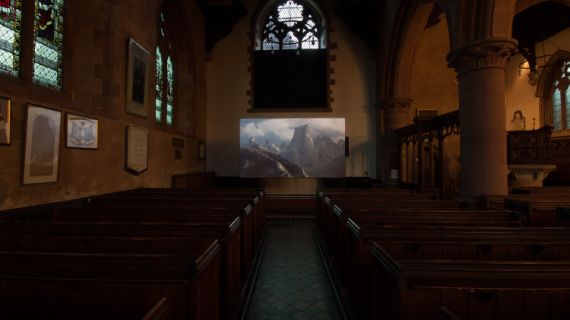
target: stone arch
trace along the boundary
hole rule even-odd
[[[379,100],[401,97],[409,97],[410,83],[409,79],[412,75],[412,67],[417,44],[436,5],[436,1],[419,1],[417,2],[405,2],[400,5],[399,12],[396,18],[392,24],[392,30],[384,34],[389,35],[388,46],[388,57],[386,57],[384,65],[380,67],[379,75],[383,75],[384,79],[379,79],[381,86],[378,94]],[[444,7],[440,6],[444,11],[448,24],[450,17]],[[449,38],[451,41],[451,36],[449,33]],[[449,24],[447,29],[450,30]]]
[[[563,4],[567,6],[570,6],[570,0],[518,0],[516,4],[515,13],[516,14],[517,14],[533,6],[540,4],[540,3],[549,1],[556,2]]]
[[[554,68],[564,61],[570,59],[570,52],[560,49],[553,54],[548,61],[545,67],[541,68],[538,77],[536,95],[539,99],[539,105],[540,111],[543,121],[541,125],[552,124],[552,111],[550,107],[553,92],[552,87],[552,82],[558,70]]]
[[[450,36],[451,52],[467,45],[489,39],[510,39],[512,35],[512,24],[515,12],[515,8],[516,0],[496,0],[492,1],[488,0],[461,0],[451,1],[437,0],[447,14],[450,31]]]
[[[251,25],[253,45],[252,49],[260,46],[262,30],[264,29],[259,26],[263,26],[264,20],[268,14],[275,6],[279,2],[284,0],[270,0],[266,2],[260,1],[252,15]],[[330,23],[329,16],[322,3],[318,0],[302,0],[303,4],[307,6],[317,17],[317,20],[321,23],[320,28],[323,30],[321,42],[325,43],[328,49],[328,27]]]
[[[412,67],[415,54],[415,49],[424,29],[435,4],[433,1],[427,3],[419,3],[414,9],[406,24],[402,24],[402,39],[394,53],[395,54],[393,80],[392,82],[394,86],[393,91],[393,97],[409,97],[410,85],[410,78],[412,75]]]

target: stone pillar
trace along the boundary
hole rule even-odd
[[[394,98],[380,101],[378,105],[383,114],[383,122],[384,133],[382,151],[378,156],[379,162],[381,168],[378,168],[379,175],[384,179],[384,183],[389,184],[393,184],[398,182],[398,179],[391,176],[391,170],[399,167],[399,161],[400,157],[398,145],[399,142],[394,130],[410,124],[409,117],[409,112],[412,100],[408,98]]]
[[[508,178],[505,115],[506,90],[505,85],[505,65],[516,48],[516,41],[511,39],[490,39],[466,45],[452,52],[448,56],[449,65],[455,68],[458,75],[459,89],[461,137],[461,194],[465,196],[478,196],[482,194],[503,195],[508,194]]]

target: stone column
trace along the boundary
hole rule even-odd
[[[398,144],[399,142],[394,130],[410,124],[409,117],[409,112],[412,100],[408,98],[391,98],[379,102],[378,106],[383,113],[383,121],[384,135],[383,139],[382,152],[377,155],[380,160],[379,176],[383,177],[385,184],[393,184],[398,182],[398,179],[391,178],[391,169],[396,169],[400,166],[398,162],[400,158]]]
[[[482,194],[503,195],[508,193],[507,169],[507,160],[505,118],[506,91],[505,86],[505,65],[516,48],[516,41],[512,39],[489,39],[466,45],[452,52],[448,56],[449,65],[455,68],[458,75],[459,87],[461,138],[461,194],[465,196],[478,196]]]

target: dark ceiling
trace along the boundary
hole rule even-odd
[[[379,28],[378,24],[379,4],[379,0],[339,0],[334,13],[339,16],[347,25],[353,33],[363,40],[368,47],[372,50],[376,50],[378,45],[378,32]]]
[[[513,36],[519,43],[519,49],[525,57],[534,55],[534,45],[546,39],[570,26],[570,7],[554,1],[546,1],[525,10],[516,15],[513,22]],[[363,40],[371,50],[377,50],[379,0],[338,0],[333,12],[344,21],[353,33]],[[228,0],[229,5],[209,5],[207,0],[197,0],[204,14],[206,23],[206,49],[209,53],[219,41],[230,33],[233,27],[247,12],[245,7],[240,0]],[[426,28],[438,23],[442,10],[436,5]]]
[[[375,50],[377,47],[378,29],[377,20],[379,0],[339,0],[334,10],[335,14],[338,15],[357,36],[362,39],[371,50]],[[216,44],[222,39],[230,33],[234,25],[247,13],[246,9],[240,0],[228,1],[229,5],[210,5],[207,0],[197,0],[198,3],[205,17],[206,29],[206,35],[205,39],[207,52],[211,52]]]
[[[513,23],[513,36],[518,42],[518,47],[519,51],[529,62],[531,68],[535,70],[537,55],[535,51],[535,47],[536,43],[541,42],[547,39],[570,26],[570,7],[554,1],[547,1],[531,7],[521,12],[515,16]]]

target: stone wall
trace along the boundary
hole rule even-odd
[[[101,1],[67,1],[64,37],[64,69],[63,90],[57,91],[35,85],[31,80],[31,47],[25,39],[22,44],[22,73],[19,79],[0,76],[0,95],[12,98],[12,141],[10,146],[0,146],[0,209],[5,209],[59,201],[141,187],[168,187],[173,174],[204,170],[205,163],[199,160],[197,154],[197,140],[205,140],[205,57],[203,43],[203,17],[193,1],[174,0],[169,3],[182,18],[173,39],[176,74],[175,99],[175,125],[171,128],[159,125],[154,120],[154,55],[157,38],[157,21],[161,1],[105,0]],[[37,185],[22,185],[22,178],[25,137],[26,111],[28,104],[34,104],[62,111],[64,115],[68,113],[92,117],[99,120],[99,150],[69,149],[65,147],[65,126],[61,129],[58,178],[56,183]],[[128,49],[128,41],[130,36],[150,52],[151,69],[149,91],[146,97],[148,102],[148,114],[146,118],[125,113]],[[134,125],[150,129],[148,148],[148,170],[137,176],[125,171],[125,125]],[[184,140],[184,147],[181,151],[181,159],[176,161],[172,144],[173,137]]]

